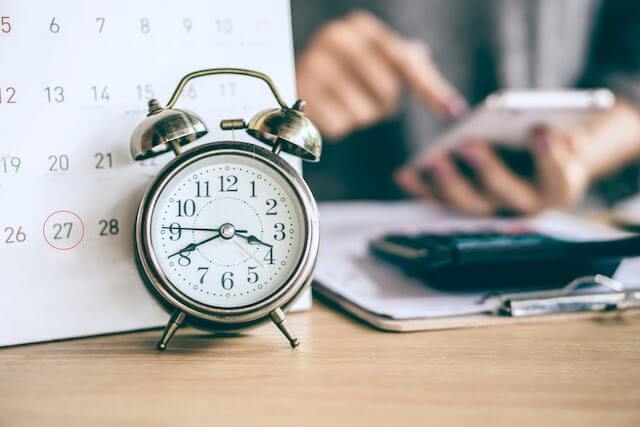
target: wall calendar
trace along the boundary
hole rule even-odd
[[[146,101],[155,97],[165,103],[180,77],[195,69],[232,66],[259,70],[271,76],[289,103],[296,99],[289,1],[283,0],[264,0],[153,2],[149,0],[100,2],[28,0],[4,0],[0,6],[0,280],[2,288],[0,334],[0,346],[162,326],[168,316],[146,292],[134,263],[132,231],[137,205],[149,181],[172,156],[168,154],[142,162],[134,162],[129,151],[130,134],[147,113]],[[211,125],[208,139],[248,140],[244,132],[224,132],[213,125],[226,117],[249,117],[256,111],[274,106],[272,95],[262,82],[230,76],[213,77],[190,82],[177,106],[196,111]],[[299,307],[309,306],[310,298],[301,299]],[[291,157],[286,157],[298,168],[299,164]]]

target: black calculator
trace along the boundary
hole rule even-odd
[[[411,235],[392,234],[370,241],[370,250],[373,255],[402,268],[409,273],[426,280],[430,286],[452,290],[523,288],[536,287],[542,288],[562,286],[579,276],[598,274],[612,275],[624,257],[640,256],[640,237],[632,237],[615,240],[580,242],[560,240],[550,236],[526,230],[511,232],[488,230],[483,232],[438,234],[431,233]]]

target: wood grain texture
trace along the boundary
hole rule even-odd
[[[180,330],[165,354],[152,350],[160,332],[154,331],[11,348],[0,350],[0,426],[41,426],[276,425],[388,425],[471,426],[518,425],[640,426],[640,316],[630,315],[601,319],[401,334],[377,332],[317,303],[312,312],[289,316],[293,327],[302,340],[302,345],[293,351],[272,325],[266,325],[241,336],[220,338],[190,329]]]

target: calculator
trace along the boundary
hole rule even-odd
[[[640,236],[606,241],[567,241],[527,230],[512,232],[486,230],[481,232],[438,234],[431,233],[410,235],[394,234],[386,235],[370,242],[369,249],[373,255],[427,281],[430,286],[450,290],[540,288],[562,286],[579,276],[598,274],[610,275],[614,273],[623,258],[640,255]]]

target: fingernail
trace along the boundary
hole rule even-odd
[[[432,55],[429,46],[421,39],[414,39],[409,41],[409,42],[418,52],[419,50],[421,54],[428,56]]]
[[[463,147],[458,151],[465,161],[466,161],[472,166],[478,168],[482,166],[485,162],[485,158],[483,153],[475,147]]]
[[[446,101],[445,105],[448,113],[453,117],[458,118],[464,114],[469,111],[469,107],[465,99],[458,95],[453,95]]]

